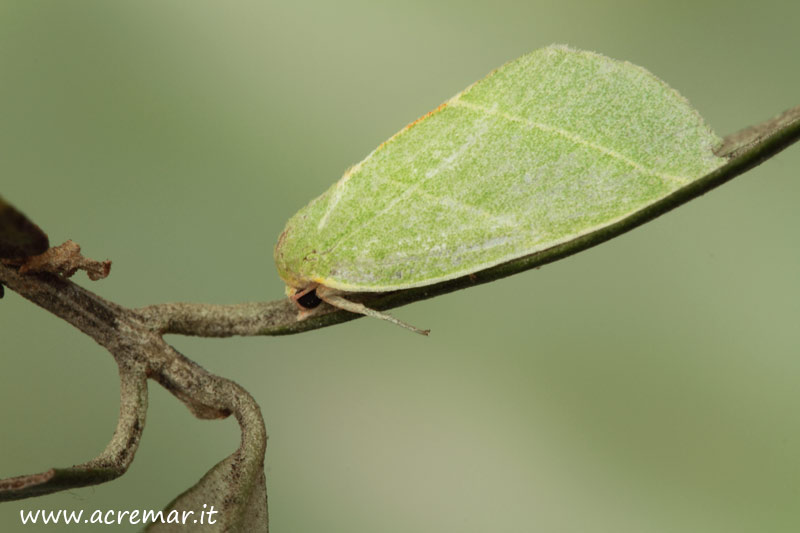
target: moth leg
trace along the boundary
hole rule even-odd
[[[320,299],[337,308],[351,312],[388,321],[394,324],[410,330],[416,333],[427,336],[431,330],[422,330],[389,315],[367,307],[362,304],[350,301],[334,293],[329,289],[320,285],[317,289],[317,294]]]

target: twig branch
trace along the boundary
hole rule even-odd
[[[201,418],[222,418],[234,414],[242,430],[241,444],[236,452],[220,463],[195,486],[171,504],[174,509],[202,509],[202,503],[215,506],[219,513],[216,525],[208,531],[267,531],[267,504],[263,469],[266,446],[266,433],[259,406],[246,391],[233,382],[211,374],[179,353],[162,339],[161,333],[148,326],[139,313],[112,303],[60,276],[49,274],[22,275],[16,268],[0,263],[0,282],[32,302],[62,318],[91,337],[113,355],[119,366],[121,382],[121,402],[119,422],[113,437],[103,453],[89,462],[64,469],[52,469],[44,473],[17,477],[0,481],[0,501],[24,498],[105,482],[124,474],[133,459],[144,425],[147,402],[147,377],[157,381],[187,405],[193,414]]]
[[[121,396],[120,414],[117,427],[112,438],[103,453],[88,462],[68,468],[54,468],[42,473],[22,476],[0,480],[0,501],[21,499],[101,483],[115,479],[125,473],[132,462],[144,427],[147,404],[147,390],[146,377],[142,369],[131,369],[120,366]]]
[[[264,464],[267,437],[259,406],[247,392],[234,382],[212,375],[180,355],[156,378],[175,395],[184,399],[191,398],[193,402],[200,400],[200,404],[219,413],[233,412],[243,432],[240,446],[234,453],[211,469],[199,482],[168,505],[166,511],[179,511],[203,509],[203,505],[212,506],[218,511],[216,528],[220,531],[266,531],[268,522]],[[170,531],[170,525],[154,524],[147,531]]]

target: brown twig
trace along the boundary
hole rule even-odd
[[[233,414],[242,428],[242,440],[239,449],[209,472],[198,484],[171,504],[169,508],[192,509],[199,493],[206,505],[214,505],[219,512],[217,526],[220,530],[267,531],[267,510],[263,465],[266,446],[266,432],[258,405],[248,393],[235,383],[209,373],[185,357],[164,341],[160,332],[149,326],[139,313],[112,303],[58,275],[44,273],[23,275],[14,267],[0,264],[0,282],[25,298],[58,316],[88,335],[109,351],[118,363],[122,382],[120,415],[117,430],[103,453],[88,462],[68,468],[50,470],[44,473],[15,477],[0,481],[0,501],[25,498],[105,482],[122,475],[133,460],[144,426],[147,403],[146,378],[154,379],[187,405],[193,414],[201,418],[222,418]]]

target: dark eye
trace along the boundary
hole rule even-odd
[[[318,306],[322,301],[317,295],[315,290],[311,290],[296,300],[300,306],[306,309],[312,309]]]

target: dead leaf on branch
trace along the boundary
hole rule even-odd
[[[107,277],[111,267],[111,261],[97,261],[83,256],[80,252],[80,246],[73,241],[69,240],[61,245],[51,248],[39,255],[27,258],[21,265],[19,270],[20,274],[47,272],[69,278],[79,270],[85,270],[89,278],[94,281]]]

